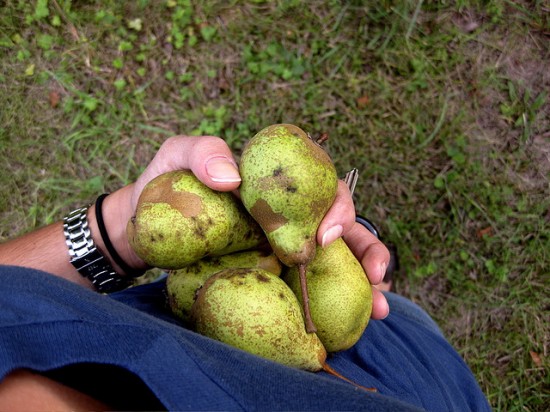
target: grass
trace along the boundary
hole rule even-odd
[[[6,239],[58,219],[69,210],[135,179],[164,139],[174,133],[221,135],[238,154],[244,142],[263,126],[283,121],[298,124],[313,134],[329,132],[329,150],[342,177],[353,166],[361,171],[355,198],[357,209],[379,223],[384,236],[399,246],[403,268],[395,289],[423,305],[435,318],[472,369],[495,410],[544,411],[550,407],[548,371],[549,327],[550,210],[549,53],[549,3],[540,0],[378,1],[311,1],[192,2],[183,0],[118,2],[24,1],[7,0],[0,17],[0,157],[3,171],[0,177],[0,239]]]

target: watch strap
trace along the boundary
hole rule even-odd
[[[130,282],[116,272],[108,261],[97,248],[92,238],[87,218],[87,208],[81,208],[73,211],[66,216],[63,221],[63,228],[71,263],[82,276],[90,280],[97,291],[103,293],[108,293],[117,291],[125,288],[129,286]]]

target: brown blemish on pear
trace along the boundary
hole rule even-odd
[[[151,203],[158,202],[160,199],[174,209],[179,211],[184,217],[189,218],[194,217],[200,214],[202,210],[202,201],[201,197],[193,193],[185,192],[177,192],[167,185],[156,185],[149,190],[144,192],[140,198],[140,202],[145,203]]]
[[[271,232],[276,230],[280,227],[286,224],[288,220],[282,213],[278,213],[274,212],[270,205],[263,199],[258,199],[251,208],[250,212],[263,229],[263,230],[267,232]]]

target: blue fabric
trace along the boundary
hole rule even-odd
[[[391,314],[385,321],[372,321],[359,342],[352,349],[330,356],[329,363],[334,369],[363,386],[378,388],[378,393],[369,393],[324,373],[311,373],[290,368],[253,356],[197,334],[180,326],[166,307],[163,280],[106,296],[100,295],[43,272],[16,267],[0,266],[0,379],[16,368],[28,368],[41,372],[69,370],[86,372],[86,365],[106,365],[138,376],[168,410],[338,410],[409,411],[422,409],[436,411],[484,411],[490,409],[470,370],[442,336],[398,313]],[[139,399],[139,390],[133,395]]]
[[[436,334],[443,336],[443,333],[437,324],[428,314],[428,313],[419,306],[410,300],[400,295],[390,292],[383,292],[389,304],[390,310],[393,314],[399,314],[405,317],[412,322],[416,322]]]

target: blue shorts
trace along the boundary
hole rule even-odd
[[[106,295],[101,295],[44,272],[17,267],[0,266],[0,379],[15,369],[26,368],[43,374],[91,395],[118,409],[219,410],[334,410],[411,411],[420,410],[443,411],[490,411],[489,405],[467,365],[422,312],[399,298],[388,295],[393,312],[384,321],[371,321],[358,343],[348,350],[330,355],[328,361],[331,367],[361,386],[377,388],[377,393],[367,392],[323,372],[313,373],[290,368],[246,353],[195,333],[181,326],[167,308],[164,280]]]
[[[407,319],[411,322],[414,322],[426,328],[435,334],[437,334],[443,337],[443,333],[435,321],[430,317],[426,311],[419,306],[403,296],[390,292],[383,292],[383,293],[387,300],[390,308],[390,312],[394,314],[399,314]]]

